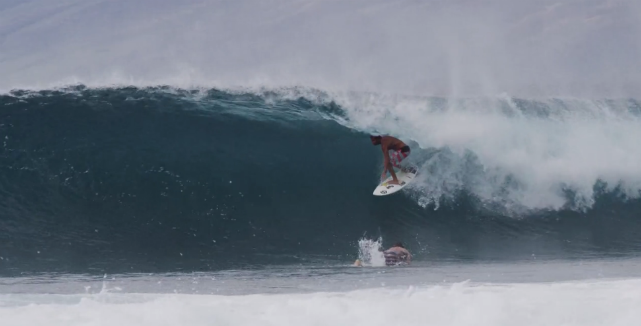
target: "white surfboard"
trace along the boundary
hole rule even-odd
[[[417,167],[413,166],[407,166],[405,171],[396,172],[396,175],[400,184],[399,185],[393,184],[389,184],[388,182],[393,180],[391,175],[383,182],[376,187],[372,195],[378,196],[382,196],[389,195],[395,193],[399,191],[409,184],[416,176],[418,172]]]

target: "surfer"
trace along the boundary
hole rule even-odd
[[[400,162],[410,155],[410,147],[397,138],[390,136],[378,136],[370,135],[371,142],[374,146],[381,145],[384,161],[384,169],[381,176],[381,181],[384,181],[386,177],[386,172],[389,171],[393,179],[389,184],[399,184],[399,182],[393,167],[401,169]]]
[[[397,242],[392,247],[387,250],[383,252],[385,259],[385,265],[390,266],[401,264],[409,264],[411,260],[411,255],[409,251],[403,247],[402,242]]]

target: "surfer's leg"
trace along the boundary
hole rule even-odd
[[[390,160],[392,163],[394,167],[403,172],[407,172],[405,167],[401,166],[401,162],[406,158],[408,157],[410,153],[409,151],[403,152],[399,150],[394,152],[390,155]]]
[[[402,160],[400,151],[393,151],[389,153],[390,158],[390,162],[394,168],[400,169],[400,163]]]

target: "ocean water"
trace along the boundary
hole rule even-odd
[[[641,255],[641,93],[639,4],[632,1],[529,2],[409,1],[67,1],[52,3],[36,0],[0,2],[0,321],[9,325],[637,325],[641,320]],[[397,195],[372,197],[382,169],[381,149],[370,144],[369,133],[396,135],[413,149],[407,160],[420,168],[417,178]],[[401,240],[414,257],[409,266],[386,267],[380,251]]]
[[[255,270],[228,270],[223,272],[101,275],[45,275],[4,279],[0,286],[0,315],[8,325],[48,324],[53,325],[171,325],[188,323],[195,325],[276,325],[387,324],[418,325],[497,325],[518,323],[524,325],[556,324],[573,325],[633,325],[640,317],[637,307],[641,299],[635,274],[640,265],[638,259],[596,259],[598,260],[492,263],[422,263],[406,268],[331,266],[276,266]]]

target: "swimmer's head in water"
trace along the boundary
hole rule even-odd
[[[394,245],[394,247],[399,247],[404,248],[404,246],[402,242],[396,242]]]

